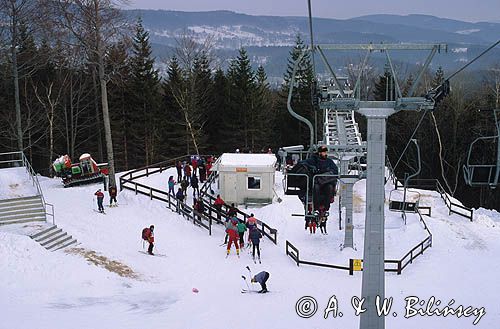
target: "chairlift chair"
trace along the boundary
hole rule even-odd
[[[500,109],[493,109],[497,133],[495,136],[489,136],[476,138],[469,147],[467,161],[463,168],[464,179],[467,185],[474,187],[488,186],[491,188],[496,188],[499,183],[500,169],[500,142],[499,138],[500,134],[500,124],[499,117]],[[496,142],[497,151],[496,158],[496,163],[472,163],[475,155],[483,153],[485,150],[479,147],[489,142]]]
[[[416,191],[411,191],[407,189],[406,192],[406,201],[403,195],[404,193],[403,191],[394,189],[390,192],[389,199],[389,210],[397,212],[417,212],[418,207],[420,199],[420,193]]]

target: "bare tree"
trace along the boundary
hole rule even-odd
[[[188,138],[186,142],[188,153],[190,143],[193,143],[196,153],[199,154],[199,141],[205,123],[204,118],[204,113],[197,108],[196,99],[203,98],[203,95],[195,95],[198,82],[194,71],[195,61],[205,54],[210,62],[212,43],[212,38],[210,37],[204,40],[202,44],[196,42],[192,36],[185,32],[179,39],[176,39],[177,45],[175,49],[175,55],[178,60],[184,75],[183,83],[176,85],[170,85],[172,95],[180,109],[181,110]]]
[[[0,14],[9,19],[9,23],[3,26],[2,34],[4,38],[4,42],[9,51],[9,56],[12,66],[12,74],[14,89],[15,119],[16,124],[15,134],[17,141],[17,146],[19,150],[23,150],[23,134],[21,108],[20,91],[20,86],[19,81],[22,75],[30,76],[30,72],[25,72],[25,70],[31,71],[34,65],[27,65],[30,63],[23,63],[24,65],[19,65],[18,58],[19,47],[21,43],[20,30],[22,26],[26,27],[30,33],[37,29],[40,18],[39,1],[35,0],[0,0]],[[37,60],[35,58],[30,60]]]
[[[78,43],[86,52],[88,61],[97,67],[97,75],[100,87],[101,102],[107,153],[107,158],[109,166],[109,182],[111,186],[116,186],[114,155],[110,121],[107,88],[107,76],[105,70],[105,58],[110,45],[117,42],[122,36],[121,32],[126,25],[122,20],[121,12],[115,7],[115,3],[124,3],[127,1],[97,0],[60,0],[48,3],[54,5],[59,17],[64,18],[56,21],[61,27],[68,30]]]

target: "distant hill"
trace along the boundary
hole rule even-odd
[[[309,39],[308,21],[306,17],[254,16],[229,11],[189,12],[162,10],[126,10],[126,14],[132,21],[138,16],[142,17],[145,28],[149,30],[155,54],[160,61],[170,57],[177,38],[188,32],[201,41],[211,34],[217,54],[223,60],[234,57],[238,48],[243,46],[247,49],[254,65],[263,64],[270,77],[281,77],[286,67],[286,59],[298,33],[307,43]],[[440,65],[447,69],[455,68],[471,59],[500,37],[500,23],[491,23],[487,22],[473,23],[424,15],[381,15],[363,16],[345,20],[318,18],[313,20],[315,43],[322,43],[420,43],[443,42],[449,45],[448,54],[437,56],[433,62],[434,67]],[[405,63],[411,66],[425,59],[426,54],[420,53],[394,54],[396,61]],[[353,57],[357,62],[361,54],[351,53],[343,53],[334,56],[336,68],[343,68]],[[500,49],[497,49],[471,68],[487,67],[500,59]],[[374,54],[374,61],[384,61],[382,54]]]

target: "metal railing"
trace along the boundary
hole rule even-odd
[[[394,272],[400,275],[405,268],[410,264],[419,256],[423,254],[425,250],[432,246],[432,235],[425,222],[419,210],[417,209],[420,221],[423,225],[428,234],[428,236],[409,251],[400,259],[396,260],[388,259],[390,260],[384,260],[384,272]],[[355,259],[349,259],[349,264],[346,266],[308,261],[300,259],[300,253],[299,249],[286,239],[286,255],[290,257],[299,267],[300,264],[330,268],[349,271],[349,275],[353,275],[355,270],[354,265]],[[363,261],[361,258],[361,264]]]
[[[154,164],[136,169],[123,174],[120,178],[120,189],[126,189],[133,190],[136,194],[140,193],[162,201],[170,203],[166,198],[159,197],[154,193],[171,196],[166,192],[152,188],[146,185],[134,182],[137,178],[146,177],[152,174],[159,173],[175,165],[176,161],[190,158],[186,155],[170,159]],[[200,197],[205,203],[206,212],[205,217],[210,218],[210,224],[214,221],[219,224],[225,224],[221,219],[222,216],[226,217],[231,207],[226,204],[222,205],[221,211],[218,211],[213,205],[216,198],[208,193],[210,189],[211,184],[215,179],[217,174],[213,171],[207,180],[202,186],[200,190]],[[256,219],[257,225],[261,227],[261,233],[274,243],[277,244],[277,230],[271,227],[263,221]],[[250,216],[239,209],[235,208],[237,218],[245,222]],[[127,185],[132,185],[133,187]]]
[[[445,204],[449,210],[449,215],[453,213],[466,218],[473,222],[473,211],[472,209],[452,201],[450,196],[445,190],[439,180],[435,179],[413,179],[408,182],[408,187],[415,188],[433,190],[439,193]],[[395,186],[396,188],[400,187],[399,182]]]
[[[30,163],[22,151],[17,151],[11,152],[0,153],[0,158],[9,157],[10,155],[14,159],[5,160],[1,160],[0,164],[18,164],[26,169],[29,177],[37,191],[37,195],[41,198],[42,205],[44,209],[45,214],[52,217],[52,222],[55,226],[55,217],[54,206],[46,202],[41,187],[37,178],[37,175]],[[52,212],[48,212],[48,208],[49,206]]]

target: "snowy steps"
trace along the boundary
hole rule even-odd
[[[30,236],[34,240],[49,251],[54,251],[62,249],[77,243],[77,240],[70,235],[69,235],[60,228],[59,229],[55,224],[45,229]]]
[[[0,200],[0,225],[4,225],[40,221],[46,221],[46,217],[45,210],[42,203],[41,197],[37,195],[37,196],[24,197],[20,198]]]

